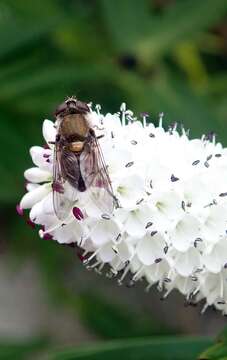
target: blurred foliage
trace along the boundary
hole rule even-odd
[[[23,193],[23,170],[31,165],[28,150],[31,145],[42,144],[41,127],[44,117],[51,118],[55,108],[66,96],[75,95],[83,100],[102,104],[104,112],[116,112],[123,100],[136,113],[149,111],[151,121],[157,122],[158,112],[164,111],[166,124],[177,121],[190,128],[192,137],[214,130],[222,142],[227,145],[227,134],[225,130],[227,121],[227,0],[118,0],[43,0],[32,2],[25,0],[0,0],[0,79],[1,83],[0,100],[0,177],[1,225],[3,241],[0,247],[7,248],[15,257],[17,266],[20,259],[31,257],[38,260],[46,285],[57,305],[66,306],[80,313],[82,320],[100,337],[109,338],[153,335],[171,333],[164,326],[138,316],[133,318],[130,313],[91,293],[77,295],[65,285],[65,272],[75,263],[75,253],[69,248],[43,241],[16,218],[12,209]],[[127,352],[134,359],[156,358],[167,359],[170,350],[173,359],[192,358],[206,346],[207,340],[183,340],[176,344],[174,339],[160,341],[151,339],[112,343],[64,354],[53,359],[78,359],[82,357],[91,359],[114,358]]]
[[[218,337],[215,344],[210,347],[200,355],[199,360],[227,360],[227,328],[224,329],[224,330]]]
[[[99,335],[104,339],[117,339],[124,338],[149,336],[153,335],[154,336],[170,334],[174,333],[174,331],[166,326],[156,321],[149,315],[149,319],[143,314],[133,312],[124,306],[111,303],[96,294],[90,292],[86,292],[77,297],[76,306],[75,307],[79,313],[82,320],[94,333]]]
[[[118,358],[122,359],[124,358],[128,360],[144,360],[148,359],[163,360],[195,360],[199,353],[210,344],[210,340],[206,338],[183,338],[179,339],[173,338],[167,338],[154,339],[138,339],[119,341],[114,341],[103,344],[92,345],[75,349],[66,349],[62,351],[60,349],[49,353],[48,358],[50,360],[78,360],[82,359],[91,360],[102,360],[106,359],[110,360],[114,360]]]
[[[26,360],[33,358],[45,350],[49,347],[49,343],[47,339],[41,338],[39,339],[33,339],[26,343],[20,343],[22,342],[14,343],[10,343],[7,339],[4,343],[1,339],[0,346],[0,359],[3,360],[10,360],[14,359],[21,360]]]

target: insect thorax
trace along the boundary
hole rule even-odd
[[[64,116],[64,117],[61,122],[59,130],[61,135],[65,138],[68,139],[73,139],[73,141],[80,140],[82,140],[86,138],[89,130],[89,127],[86,120],[84,116],[80,114],[71,114]]]

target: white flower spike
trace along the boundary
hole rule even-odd
[[[47,145],[45,147],[33,146],[30,153],[35,166],[25,171],[27,192],[17,207],[17,213],[23,217],[24,209],[31,209],[28,224],[32,226],[40,225],[39,235],[44,239],[75,245],[83,250],[81,258],[88,268],[95,268],[100,274],[102,270],[110,277],[118,276],[118,283],[129,282],[129,286],[139,279],[144,279],[148,282],[147,289],[156,284],[158,288],[163,291],[165,297],[174,289],[178,289],[186,298],[190,304],[205,299],[204,311],[208,305],[213,305],[227,316],[227,149],[215,141],[215,136],[210,134],[199,139],[189,139],[187,132],[183,128],[178,133],[176,123],[165,132],[163,125],[163,112],[159,116],[158,128],[148,122],[146,113],[141,114],[142,121],[137,120],[123,102],[118,113],[101,115],[101,105],[96,105],[94,110],[89,113],[89,123],[104,135],[99,141],[106,161],[114,193],[121,207],[114,210],[112,214],[102,214],[92,201],[84,193],[77,199],[69,217],[63,223],[55,215],[52,202],[53,156],[56,133],[55,124],[49,120],[43,122],[43,135]]]

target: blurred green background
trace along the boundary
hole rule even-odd
[[[167,302],[159,302],[160,295],[154,288],[148,295],[143,292],[145,284],[140,284],[132,289],[118,287],[116,283],[84,269],[71,248],[40,240],[37,234],[15,215],[15,206],[24,192],[23,171],[32,164],[28,152],[30,145],[42,144],[41,127],[44,118],[52,118],[55,107],[67,96],[74,95],[85,101],[102,104],[103,111],[117,112],[123,100],[135,113],[150,112],[152,121],[157,122],[158,113],[164,111],[166,124],[176,122],[184,123],[194,137],[213,130],[220,141],[227,145],[227,100],[227,0],[41,0],[37,1],[19,0],[0,0],[0,190],[1,212],[0,311],[0,359],[33,359],[37,351],[41,359],[49,348],[69,345],[76,346],[75,350],[52,356],[56,359],[97,359],[123,357],[133,359],[194,359],[211,341],[206,338],[201,340],[199,335],[215,335],[225,323],[223,318],[209,310],[203,317],[199,317],[199,309],[185,309],[182,297],[177,294],[171,295]],[[175,334],[196,336],[191,339],[183,340],[176,345]],[[158,336],[172,335],[163,344]],[[207,359],[221,359],[208,355]],[[76,350],[84,343],[85,349]],[[88,348],[86,343],[95,344]],[[105,341],[119,339],[112,343]]]

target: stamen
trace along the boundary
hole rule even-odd
[[[144,200],[144,198],[139,199],[136,203],[136,205],[140,205]]]
[[[208,302],[207,304],[206,302],[201,311],[201,315],[202,313],[203,315],[209,306]]]
[[[96,106],[95,106],[97,114],[100,115],[101,105],[100,104],[96,104]]]
[[[200,238],[196,238],[194,242],[194,247],[196,248],[198,244],[198,243],[204,241]]]
[[[42,229],[40,230],[39,231],[39,235],[42,239],[47,240],[52,240],[53,238],[53,237],[50,233],[46,232],[45,233]]]
[[[120,278],[119,280],[118,278],[118,283],[122,284],[124,279],[129,271],[130,269],[130,262],[125,268],[121,277]]]
[[[123,234],[119,233],[116,238],[115,241],[116,243],[120,243],[120,238],[121,240],[122,235]]]
[[[98,263],[97,261],[95,268],[92,264],[92,268],[94,268],[94,270],[98,275],[102,275],[102,270],[105,264],[105,263],[99,261]]]
[[[199,164],[200,160],[196,160],[191,164],[194,166],[198,164]]]
[[[145,292],[149,292],[150,288],[152,287],[153,283],[151,283],[147,285],[145,289]]]
[[[53,238],[53,236],[52,235],[48,233],[44,233],[43,235],[43,239],[46,240],[52,240]]]
[[[135,274],[132,279],[133,281],[137,281],[139,278],[145,267],[143,264],[140,268]]]
[[[174,182],[178,181],[180,179],[176,177],[172,174],[171,177],[171,181]]]
[[[42,234],[50,233],[56,230],[62,226],[62,222],[58,221],[60,222],[57,222],[57,224],[44,231],[42,230],[40,230],[41,233],[41,231],[44,233]],[[43,237],[42,235],[39,236]]]
[[[122,119],[122,126],[125,127],[126,123],[125,115],[126,109],[126,103],[122,103],[120,109],[120,110],[122,114],[121,121]]]
[[[35,229],[35,224],[32,220],[28,219],[27,218],[26,222],[31,228]]]
[[[153,223],[152,222],[148,222],[145,227],[145,229],[146,229],[153,225]]]
[[[145,128],[147,125],[146,118],[150,116],[149,115],[147,112],[143,112],[139,115],[141,115],[143,122],[143,127]]]
[[[163,250],[164,250],[164,253],[167,254],[169,248],[168,245],[166,245]]]
[[[22,207],[18,204],[16,206],[16,211],[19,216],[23,216],[24,212]]]
[[[102,247],[98,248],[95,252],[91,254],[91,256],[83,261],[83,264],[86,265],[94,258],[95,258],[97,254],[98,254],[101,249],[101,248]]]
[[[151,238],[152,237],[157,234],[157,231],[152,231],[150,234]]]
[[[163,126],[163,121],[164,113],[162,112],[160,113],[159,114],[159,128],[162,128]]]
[[[110,215],[106,214],[102,214],[101,217],[102,219],[106,220],[110,220],[111,219]]]
[[[131,167],[134,163],[133,161],[130,162],[125,165],[126,169],[127,168]]]
[[[82,212],[78,207],[74,207],[72,210],[73,214],[78,221],[79,219],[79,221],[84,219],[84,216]]]

